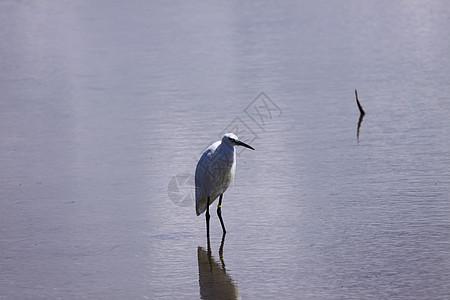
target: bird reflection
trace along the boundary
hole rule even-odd
[[[237,284],[227,273],[223,256],[223,249],[225,238],[225,233],[222,237],[221,245],[219,249],[220,263],[215,260],[211,253],[210,242],[208,238],[208,249],[206,250],[202,247],[198,246],[198,255],[199,277],[200,293],[201,299],[207,300],[210,299],[241,299],[237,286]]]

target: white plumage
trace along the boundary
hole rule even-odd
[[[240,141],[234,133],[226,133],[223,137],[221,141],[217,141],[207,148],[201,157],[197,165],[195,173],[196,214],[200,216],[208,207],[208,196],[209,198],[209,205],[225,192],[229,186],[233,181],[236,168],[236,155],[235,146],[243,146],[253,150],[254,148]],[[222,224],[223,230],[224,228],[220,213],[220,202],[217,211]],[[209,228],[209,216],[207,213],[207,228]]]

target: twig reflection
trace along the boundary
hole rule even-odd
[[[364,118],[365,114],[360,114],[360,115],[357,127],[357,140],[359,143],[360,129],[361,125]]]

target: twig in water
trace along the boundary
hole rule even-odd
[[[357,105],[360,111],[360,112],[361,115],[365,115],[365,112],[362,107],[359,100],[358,95],[357,89],[355,89],[355,93]]]
[[[362,107],[359,101],[357,90],[358,89],[355,89],[355,93],[357,105],[359,109],[360,113],[360,115],[357,127],[357,139],[359,143],[360,129],[361,125],[365,114],[365,112]]]

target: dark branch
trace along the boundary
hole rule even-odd
[[[365,114],[365,112],[361,105],[359,100],[358,95],[357,89],[355,89],[355,93],[357,105],[359,109],[361,115],[364,116]]]

